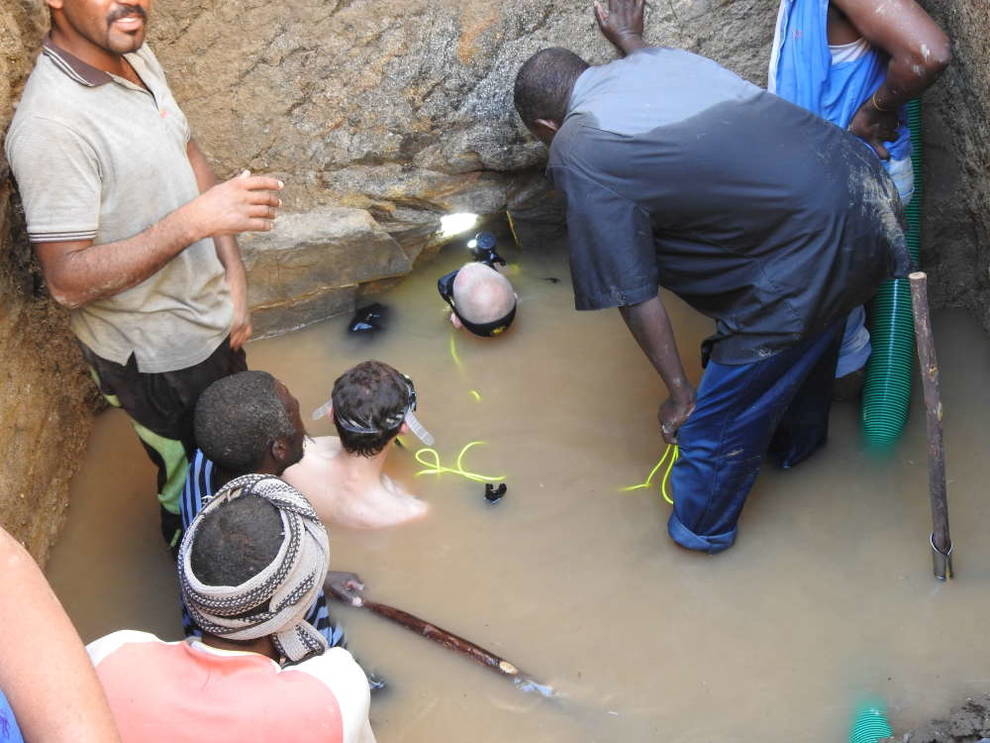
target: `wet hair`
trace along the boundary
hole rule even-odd
[[[190,565],[193,575],[202,583],[212,586],[239,586],[259,573],[273,562],[283,542],[283,524],[277,508],[259,495],[245,494],[204,515],[197,529],[190,551]]]
[[[589,67],[588,63],[569,50],[558,47],[544,49],[531,56],[522,66],[517,74],[514,89],[514,99],[516,110],[526,126],[531,128],[536,119],[545,119],[559,123],[563,122],[574,85],[580,75]]]
[[[510,281],[496,270],[481,263],[469,263],[461,268],[453,284],[453,295],[458,314],[464,319],[476,324],[489,323],[504,317],[512,310],[516,303],[515,295]]]
[[[298,433],[278,392],[278,381],[270,373],[252,370],[238,373],[215,381],[201,395],[197,402],[194,417],[194,433],[197,445],[207,457],[228,473],[235,475],[252,473],[260,466],[274,441],[294,436]]]
[[[402,423],[389,427],[388,420],[404,412],[410,401],[409,387],[401,374],[394,368],[384,363],[371,360],[356,365],[337,378],[334,384],[331,397],[334,423],[344,451],[366,457],[376,456],[397,434]],[[371,428],[377,429],[378,433],[357,433],[348,430],[339,424],[337,417],[359,421]]]

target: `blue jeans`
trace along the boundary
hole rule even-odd
[[[699,387],[695,411],[677,433],[680,455],[671,475],[674,503],[667,530],[676,543],[688,549],[716,553],[733,546],[740,514],[766,454],[781,467],[790,468],[807,458],[825,443],[834,374],[843,321],[819,333],[765,360],[742,365],[726,365],[712,361],[707,365]]]

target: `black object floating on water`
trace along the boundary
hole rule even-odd
[[[554,284],[560,283],[560,279],[556,277],[550,276],[546,277],[542,277],[542,280],[549,282],[549,283]]]
[[[507,493],[507,485],[503,482],[496,488],[490,483],[486,483],[485,488],[485,498],[490,503],[497,503]]]
[[[375,303],[357,309],[348,327],[348,332],[356,334],[361,334],[370,333],[384,329],[385,323],[388,313],[388,308],[380,303]]]

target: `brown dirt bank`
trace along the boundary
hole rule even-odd
[[[0,449],[6,456],[0,475],[0,523],[25,545],[43,563],[63,521],[69,482],[88,441],[93,405],[81,358],[68,330],[66,314],[47,299],[23,231],[23,216],[19,213],[8,176],[8,167],[0,149]],[[8,2],[0,6],[0,132],[5,132],[17,96],[29,70],[44,27],[45,16],[31,2]]]

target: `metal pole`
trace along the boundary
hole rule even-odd
[[[930,542],[933,552],[933,568],[936,579],[942,581],[953,577],[952,560],[952,546],[949,528],[945,471],[945,459],[943,437],[943,411],[940,397],[939,374],[930,320],[927,293],[927,275],[920,271],[909,274],[917,349],[919,359],[926,412],[928,451],[930,501],[933,527]]]

